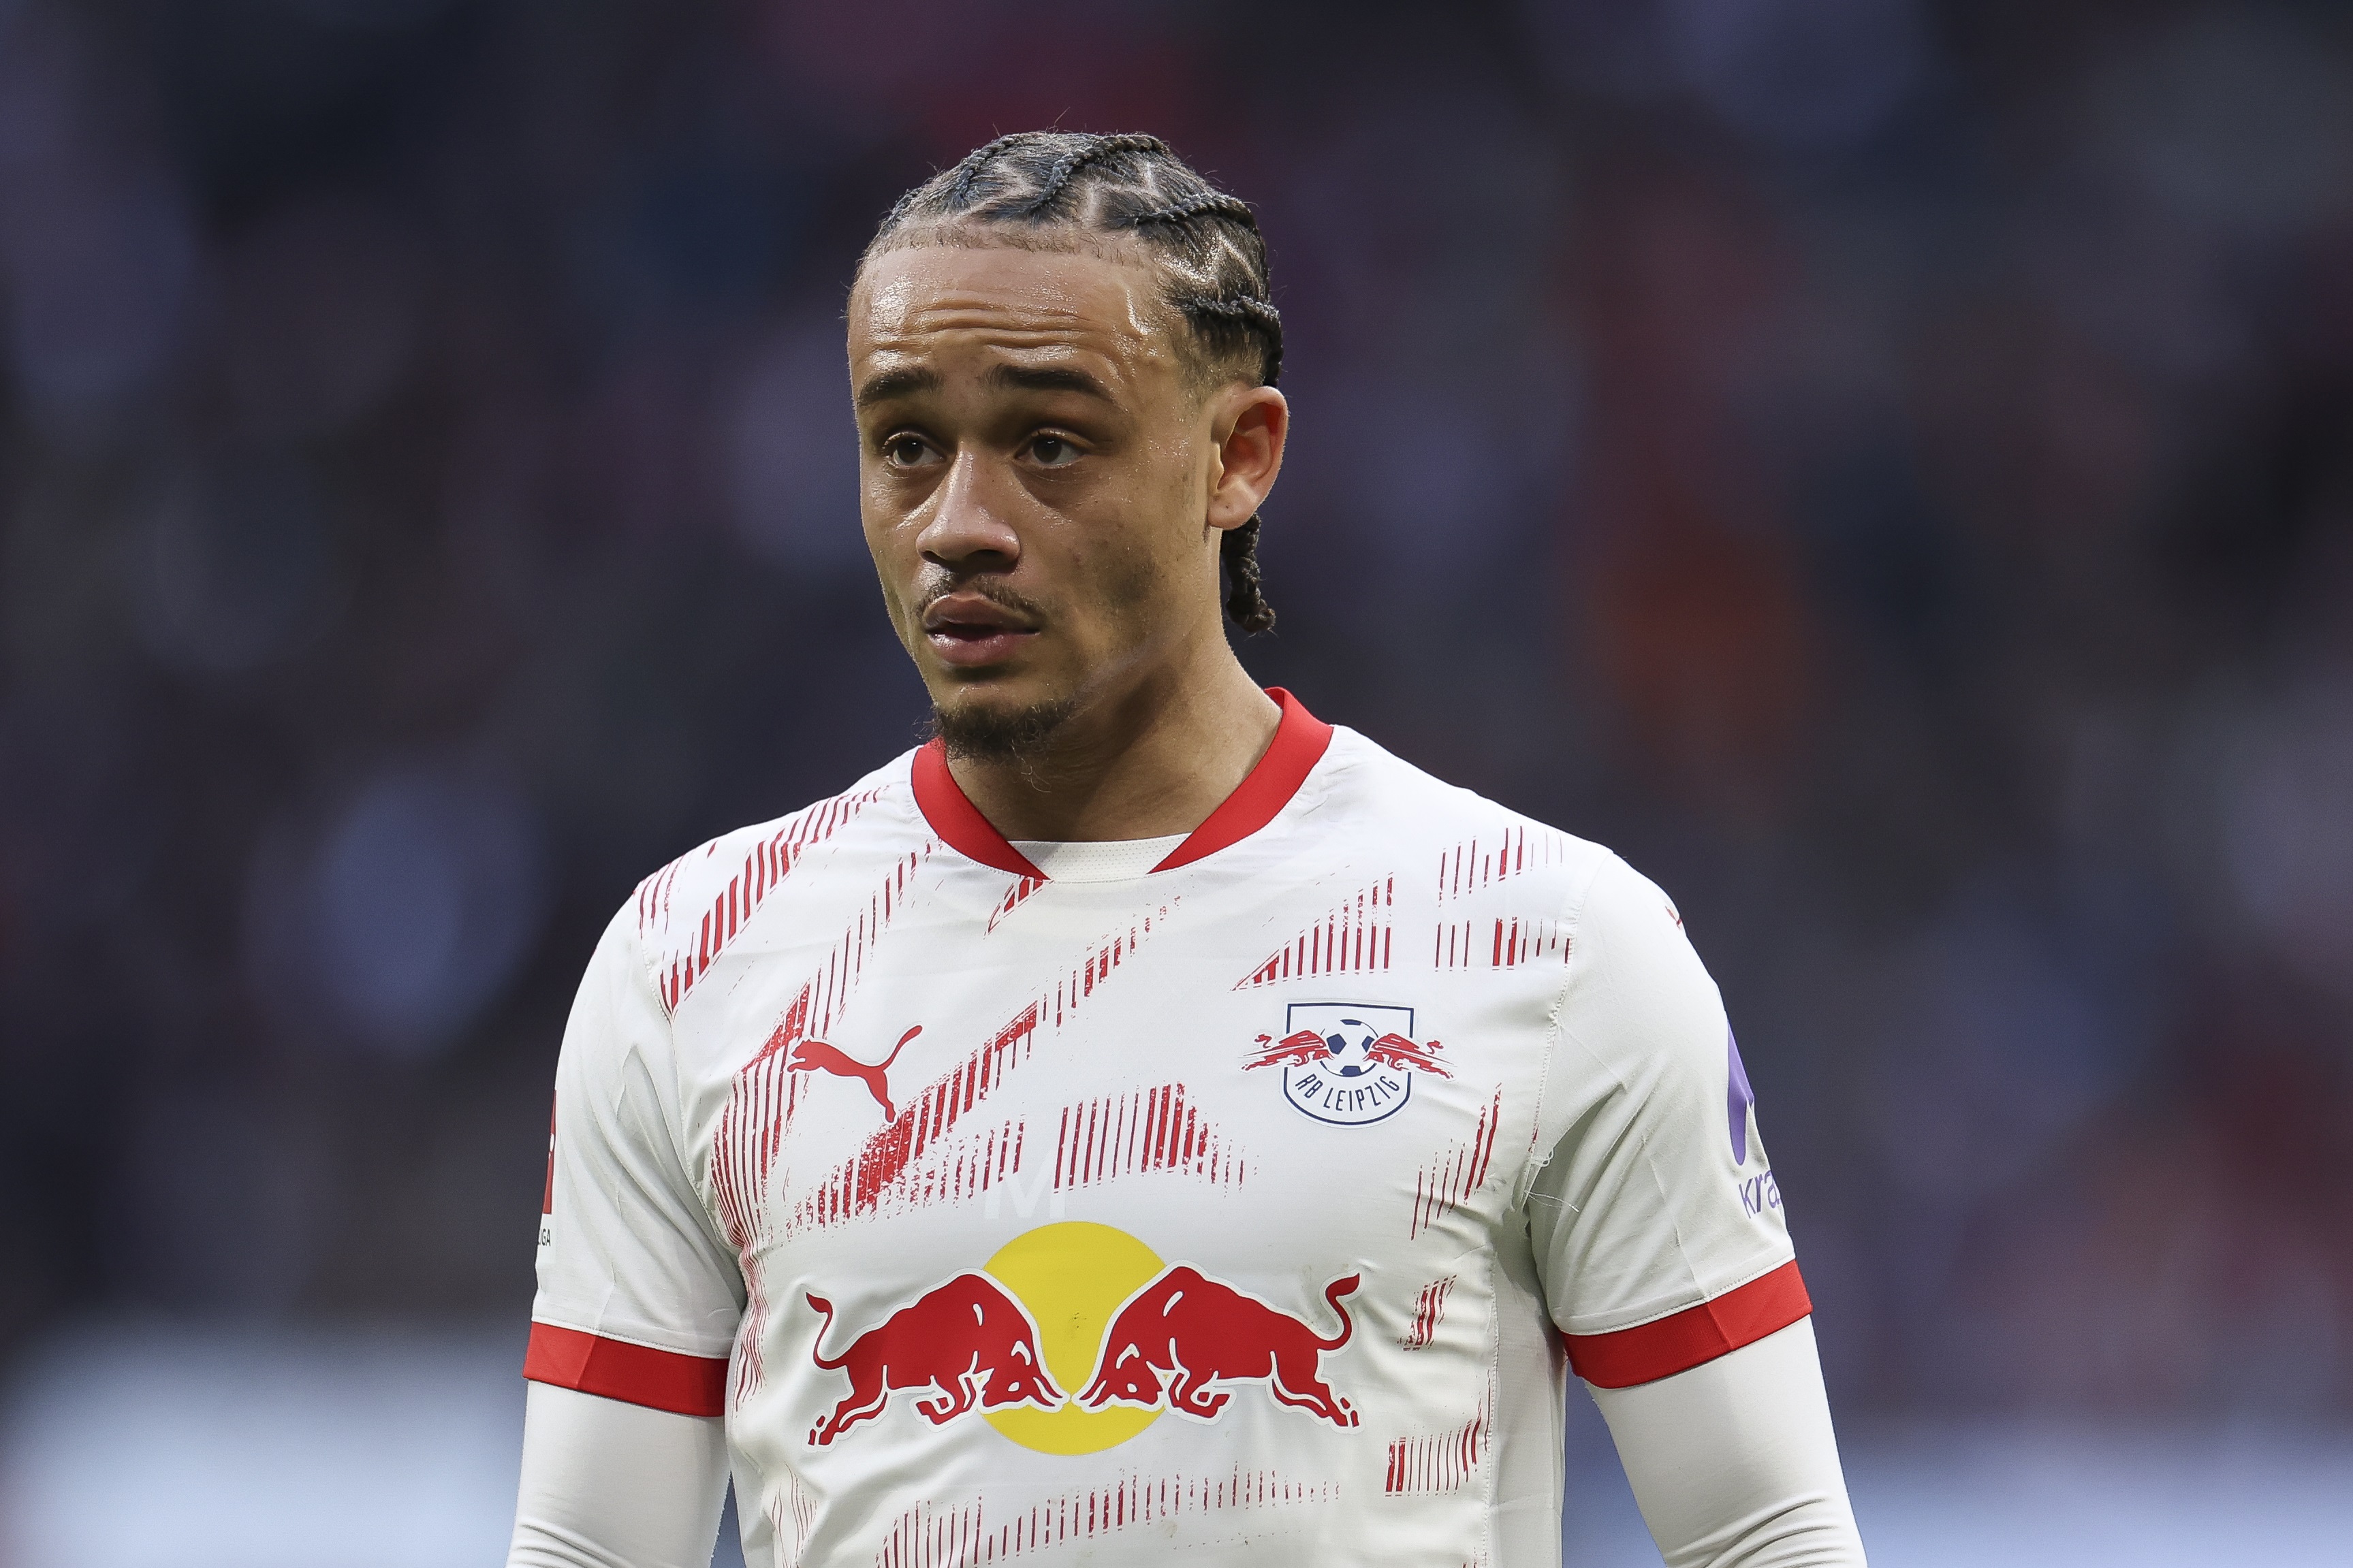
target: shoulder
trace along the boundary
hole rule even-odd
[[[1419,855],[1435,878],[1438,903],[1501,926],[1473,933],[1508,943],[1515,919],[1536,921],[1535,938],[1523,922],[1520,939],[1562,953],[1580,936],[1594,957],[1604,946],[1658,951],[1662,957],[1690,954],[1680,911],[1667,893],[1609,847],[1439,779],[1354,731],[1335,725],[1326,788],[1315,807],[1346,830],[1377,837],[1396,854]]]
[[[1390,752],[1357,731],[1335,725],[1329,760],[1330,783],[1319,806],[1335,819],[1401,847],[1420,851],[1436,873],[1440,901],[1450,901],[1507,884],[1552,898],[1551,912],[1564,914],[1582,905],[1599,875],[1625,865],[1608,847],[1438,778]]]
[[[776,818],[740,827],[704,841],[641,880],[612,924],[635,944],[667,1006],[674,1007],[744,922],[810,860],[896,839],[916,817],[909,783],[912,750],[859,780],[846,790]]]

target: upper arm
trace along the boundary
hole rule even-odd
[[[1573,924],[1569,975],[1559,1013],[1553,1071],[1554,1143],[1530,1190],[1529,1223],[1553,1320],[1567,1339],[1572,1366],[1589,1382],[1615,1386],[1672,1374],[1784,1327],[1808,1310],[1767,1159],[1757,1135],[1721,999],[1663,893],[1613,857],[1594,876]]]
[[[633,927],[627,910],[610,925],[591,961],[567,1025],[558,1065],[547,1213],[543,1218],[528,1377],[691,1415],[721,1414],[726,1362],[744,1306],[744,1286],[733,1250],[718,1233],[692,1180],[683,1141],[670,1020],[639,962]]]
[[[1801,1321],[1699,1366],[1641,1386],[1593,1390],[1641,1511],[1668,1568],[1860,1568],[1865,1560],[1847,1491],[1810,1323]]]
[[[541,1384],[531,1388],[527,1404],[518,1503],[507,1568],[708,1568],[728,1478],[728,1450],[723,1421],[683,1415]]]

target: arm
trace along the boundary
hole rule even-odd
[[[721,1418],[683,1415],[535,1382],[529,1384],[520,1497],[507,1568],[708,1568],[728,1479],[726,1442]]]
[[[1576,919],[1556,1058],[1557,1134],[1528,1192],[1529,1229],[1572,1369],[1592,1387],[1653,1536],[1671,1568],[1767,1568],[1863,1563],[1824,1396],[1806,1293],[1793,1258],[1780,1200],[1720,998],[1663,894],[1613,858],[1594,878]]]
[[[648,976],[631,910],[625,909],[607,931],[580,988],[557,1063],[555,1113],[537,1263],[539,1288],[523,1373],[529,1381],[522,1469],[510,1568],[707,1568],[729,1471],[723,1416],[729,1350],[744,1308],[743,1280],[690,1175],[670,1016]]]
[[[1809,1319],[1685,1372],[1645,1384],[1590,1390],[1611,1432],[1634,1494],[1668,1568],[1862,1568],[1865,1558],[1846,1491]]]

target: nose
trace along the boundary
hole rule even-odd
[[[980,571],[1009,571],[1020,559],[1020,539],[990,500],[988,479],[979,458],[969,450],[960,450],[951,458],[948,474],[934,495],[932,513],[918,533],[917,543],[924,560],[958,574]]]

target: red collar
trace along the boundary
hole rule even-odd
[[[1184,866],[1232,845],[1261,828],[1292,799],[1329,745],[1334,728],[1314,718],[1291,693],[1281,688],[1269,689],[1282,710],[1278,730],[1266,752],[1234,792],[1153,869],[1159,872]],[[917,805],[934,833],[952,847],[975,861],[1017,876],[1046,879],[973,805],[952,776],[943,742],[935,738],[918,751],[913,763],[913,786]]]

